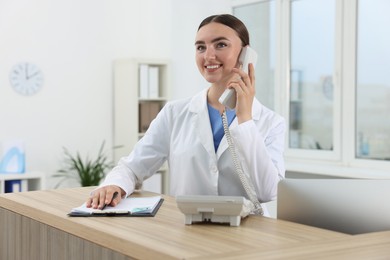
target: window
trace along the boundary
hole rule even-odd
[[[275,1],[255,1],[252,3],[239,4],[243,1],[236,1],[236,4],[233,8],[233,14],[245,23],[248,29],[250,36],[250,45],[258,54],[258,60],[256,66],[256,96],[259,101],[266,106],[272,109],[274,108],[275,82],[274,78],[275,68],[275,6]]]
[[[249,25],[253,46],[259,53],[260,61],[256,69],[256,83],[258,99],[283,116],[287,121],[286,148],[285,154],[288,171],[299,172],[314,172],[335,175],[334,169],[342,168],[340,172],[351,171],[350,177],[361,176],[373,176],[378,177],[389,176],[390,158],[390,101],[390,39],[385,27],[390,23],[390,0],[279,0],[269,1],[233,0],[233,13]]]
[[[390,35],[384,31],[387,25],[390,24],[390,17],[387,15],[390,10],[390,2],[385,0],[359,0],[358,5],[357,37],[356,100],[356,157],[360,158],[382,160],[390,160],[390,122],[389,118],[390,108]]]
[[[333,115],[334,111],[333,102],[333,85],[335,30],[335,1],[311,0],[291,1],[290,62],[290,68],[289,143],[290,148],[308,149],[333,150]]]

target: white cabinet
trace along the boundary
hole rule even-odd
[[[40,172],[28,172],[24,173],[19,173],[15,174],[5,173],[0,173],[0,193],[4,193],[11,188],[14,192],[23,191],[21,192],[39,190],[44,189],[44,174]]]
[[[122,59],[114,61],[114,147],[114,159],[117,163],[120,158],[129,154],[138,140],[143,136],[151,121],[166,103],[169,97],[169,90],[170,84],[169,80],[170,70],[170,66],[168,60],[150,59]],[[166,166],[163,166],[158,172],[144,183],[144,188],[154,192],[168,193],[168,171]]]

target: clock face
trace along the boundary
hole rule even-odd
[[[40,90],[43,85],[43,74],[41,70],[35,65],[31,63],[26,62],[22,62],[15,65],[12,69],[10,73],[10,82],[13,89],[17,92],[22,95],[28,96],[32,95],[36,93]]]

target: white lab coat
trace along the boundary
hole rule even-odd
[[[171,196],[184,195],[214,195],[247,196],[236,174],[227,142],[224,136],[216,153],[213,144],[213,138],[207,106],[207,88],[192,98],[176,101],[168,102],[152,123],[143,138],[138,142],[129,156],[120,159],[119,163],[107,176],[101,186],[110,185],[120,186],[128,195],[146,179],[155,173],[167,159],[169,168],[170,192]],[[284,178],[285,170],[283,155],[284,146],[285,124],[284,119],[261,104],[256,98],[253,104],[252,118],[254,119],[238,125],[236,117],[230,126],[230,131],[245,174],[249,175],[255,187],[258,198],[261,202],[266,202],[276,199],[277,193],[277,185],[280,179]]]

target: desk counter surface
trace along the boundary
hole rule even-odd
[[[73,208],[83,204],[93,187],[83,188],[37,191],[23,193],[5,194],[0,196],[0,209],[10,211],[101,246],[115,251],[130,258],[153,259],[177,259],[198,258],[215,256],[215,257],[231,255],[242,256],[246,251],[250,259],[250,252],[255,253],[278,251],[283,248],[299,247],[307,243],[311,244],[327,242],[348,240],[353,236],[275,219],[258,216],[251,216],[242,220],[240,227],[231,227],[226,225],[210,224],[202,224],[184,225],[184,216],[179,210],[173,197],[163,195],[165,201],[155,217],[68,217],[67,213]],[[156,194],[145,192],[139,192],[131,196],[148,196]]]

